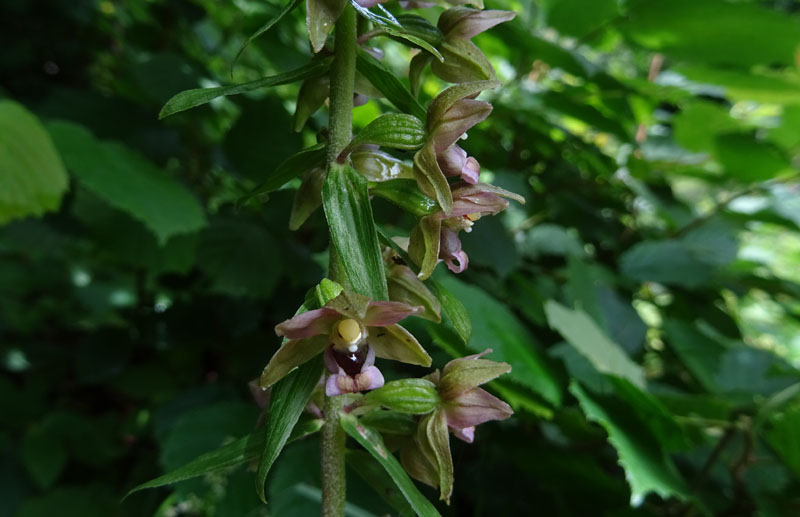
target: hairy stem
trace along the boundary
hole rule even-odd
[[[336,24],[335,33],[335,54],[330,73],[330,103],[328,167],[338,167],[337,157],[350,142],[352,134],[352,116],[357,46],[356,11],[348,3]],[[345,481],[345,434],[339,423],[339,418],[343,403],[340,397],[326,397],[324,410],[325,422],[321,435],[321,459],[323,492],[322,497],[322,515],[326,517],[340,517],[344,516],[346,486]],[[332,280],[341,283],[346,282],[337,253],[331,244],[329,275]]]
[[[325,416],[325,423],[321,433],[321,461],[323,486],[322,505],[322,516],[327,517],[340,517],[344,516],[345,498],[345,433],[339,423],[339,417],[343,402],[341,396],[335,397],[326,397],[324,412]]]

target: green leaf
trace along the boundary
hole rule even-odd
[[[760,64],[777,64],[793,66],[797,43],[800,39],[800,25],[793,16],[774,10],[769,10],[757,4],[744,2],[722,2],[715,0],[673,0],[669,2],[656,2],[640,1],[618,25],[627,38],[640,46],[683,60],[746,68]]]
[[[574,347],[591,362],[599,372],[611,374],[624,378],[640,388],[645,384],[644,373],[640,367],[630,359],[618,345],[612,342],[590,317],[582,311],[578,310],[573,311],[550,299],[545,305],[545,310],[550,327],[557,331]]]
[[[360,51],[357,57],[357,70],[397,108],[404,113],[408,113],[423,121],[426,116],[426,111],[416,98],[390,70],[382,63],[364,51]]]
[[[286,84],[318,76],[326,73],[330,65],[330,58],[313,61],[295,70],[259,79],[242,84],[210,88],[193,89],[181,92],[169,99],[158,114],[160,120],[176,113],[205,104],[219,97],[239,94],[261,88]]]
[[[167,485],[228,469],[244,463],[252,462],[260,457],[266,437],[266,427],[198,457],[186,464],[168,473],[133,488],[126,494],[125,498],[138,491]],[[293,429],[287,443],[303,438],[320,430],[324,423],[323,419],[309,419],[303,422],[299,422]]]
[[[48,489],[57,481],[67,464],[67,451],[60,439],[52,430],[41,426],[31,428],[26,434],[21,445],[21,458],[25,468],[38,487],[44,490]]]
[[[373,429],[366,426],[350,414],[342,414],[340,420],[341,425],[345,432],[362,445],[385,470],[389,475],[415,512],[421,517],[436,516],[440,515],[433,505],[421,494],[398,461],[386,447],[380,434]]]
[[[644,425],[631,415],[630,407],[611,398],[592,395],[574,382],[570,386],[570,391],[578,400],[587,418],[600,424],[607,432],[609,441],[617,451],[620,465],[625,471],[626,477],[631,489],[631,506],[640,506],[649,492],[655,493],[666,499],[672,496],[685,500],[688,498],[688,490],[675,465],[657,441]]]
[[[285,6],[274,17],[269,20],[246,40],[239,49],[231,65],[231,72],[238,61],[241,55],[248,46],[256,39],[267,31],[301,3],[301,0],[288,0]]]
[[[68,122],[53,122],[47,126],[68,168],[83,186],[114,207],[127,213],[143,223],[155,234],[160,244],[165,244],[173,235],[195,232],[207,224],[203,208],[192,193],[161,169],[142,156],[119,143],[102,141],[94,138],[92,134],[83,127]]]
[[[472,329],[469,315],[463,303],[449,291],[439,282],[432,278],[430,278],[426,281],[441,303],[442,311],[453,326],[459,337],[466,343],[470,340]]]
[[[262,227],[247,220],[230,218],[215,220],[209,228],[202,232],[197,250],[197,266],[211,279],[211,291],[236,296],[247,296],[264,299],[269,297],[284,273],[283,256],[274,252],[279,246],[279,242]]]
[[[773,415],[769,420],[769,424],[765,434],[766,441],[792,471],[799,480],[800,478],[800,442],[797,438],[797,433],[800,428],[800,406],[795,405],[787,411]]]
[[[58,209],[62,198],[68,187],[68,179],[64,165],[50,137],[33,114],[17,103],[9,100],[0,100],[0,181],[0,224],[16,218],[31,216],[40,216],[46,212]]]
[[[623,253],[620,258],[619,265],[622,274],[633,279],[644,282],[657,282],[680,285],[688,287],[697,287],[707,282],[711,276],[713,268],[694,257],[688,248],[681,242],[677,240],[664,240],[660,241],[645,241],[638,243]]]
[[[394,483],[392,479],[379,463],[368,452],[357,450],[348,450],[346,453],[346,459],[347,465],[387,503],[399,512],[402,517],[413,517],[415,514],[413,509]]]
[[[277,166],[264,181],[245,196],[239,200],[240,204],[245,202],[255,197],[275,191],[297,176],[323,163],[326,155],[326,147],[323,143],[300,151],[291,156]]]
[[[353,290],[374,300],[384,300],[388,299],[387,286],[366,181],[362,176],[349,166],[331,166],[323,188],[323,204],[331,235],[331,245],[334,246],[340,258],[346,275]]]
[[[698,152],[704,151],[711,152],[714,148],[714,139],[716,135],[740,129],[739,123],[729,115],[729,111],[717,104],[706,101],[693,101],[685,107],[672,120],[674,139],[683,147],[688,150]]]
[[[469,315],[472,326],[472,336],[466,347],[475,352],[482,352],[487,348],[493,348],[492,360],[508,362],[512,367],[512,371],[506,377],[535,391],[551,404],[558,405],[561,401],[561,390],[555,374],[547,360],[540,353],[538,344],[532,335],[520,322],[507,307],[479,288],[465,283],[449,275],[442,277],[439,281],[454,297],[462,301]]]
[[[424,49],[431,54],[438,60],[443,61],[444,59],[438,50],[428,41],[430,36],[436,34],[428,31],[422,34],[419,33],[420,24],[415,24],[415,30],[410,30],[405,27],[387,11],[383,9],[384,16],[379,15],[360,5],[354,0],[351,3],[358,12],[367,19],[371,21],[384,32],[397,38],[405,40],[420,48]]]
[[[756,140],[753,136],[741,133],[732,133],[717,136],[714,140],[714,154],[723,166],[726,173],[741,181],[748,182],[753,182],[769,180],[785,172],[792,173],[792,168],[789,159],[778,147],[770,143]]]
[[[416,150],[424,145],[425,135],[425,127],[423,122],[412,115],[391,113],[380,116],[371,122],[356,135],[340,156],[345,156],[358,146],[366,144],[371,144],[403,150]]]
[[[289,439],[290,435],[307,403],[323,372],[321,355],[304,364],[275,384],[272,389],[271,402],[266,424],[266,432],[263,449],[256,476],[256,490],[262,501],[266,502],[264,487],[266,478],[272,465]]]

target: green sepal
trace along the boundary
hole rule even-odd
[[[412,230],[410,237],[408,253],[412,261],[419,266],[420,270],[418,275],[421,280],[427,279],[433,272],[438,261],[440,243],[441,219],[435,215],[421,218],[419,222]]]
[[[436,199],[445,214],[451,213],[453,202],[452,193],[448,182],[438,163],[433,141],[430,141],[414,155],[414,176],[421,191],[426,195]]]
[[[419,90],[421,83],[422,75],[425,68],[431,61],[432,58],[429,54],[421,52],[414,56],[411,60],[409,66],[409,80],[412,94],[416,96],[419,95]]]
[[[294,231],[300,228],[316,209],[320,207],[322,203],[321,191],[325,176],[325,169],[321,167],[316,167],[304,173],[300,187],[295,194],[289,220],[289,230]]]
[[[431,70],[436,76],[445,81],[453,83],[459,83],[484,80],[492,80],[496,77],[494,69],[482,51],[468,39],[454,38],[443,42],[440,47],[444,61],[438,61],[434,60],[431,64]]]
[[[409,378],[386,382],[383,387],[370,391],[365,395],[364,400],[369,404],[378,405],[399,413],[415,414],[419,415],[429,413],[435,409],[439,402],[439,398],[436,387],[432,382],[422,379]]]
[[[444,400],[454,399],[458,395],[481,385],[511,371],[511,366],[507,363],[503,363],[479,358],[471,359],[452,360],[444,369],[439,384],[439,392]]]
[[[305,80],[302,84],[299,90],[293,120],[293,130],[296,132],[301,132],[308,119],[322,106],[329,95],[329,86],[330,78],[327,75]]]
[[[485,90],[497,88],[502,84],[494,80],[480,80],[478,81],[466,82],[449,87],[437,95],[432,101],[427,110],[427,129],[431,133],[450,109],[461,99],[475,96]]]
[[[438,485],[440,493],[440,499],[448,502],[452,494],[454,478],[454,472],[449,442],[449,435],[445,413],[440,408],[425,416],[420,420],[417,435],[417,443],[422,453],[430,463],[436,466],[438,474]]]

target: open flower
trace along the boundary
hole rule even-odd
[[[511,371],[511,366],[506,363],[499,363],[481,358],[493,350],[488,349],[481,353],[450,361],[444,368],[440,377],[437,371],[428,378],[437,385],[448,428],[457,437],[469,443],[473,442],[475,426],[491,420],[502,420],[510,417],[514,412],[508,404],[485,391],[479,386]]]
[[[400,453],[400,460],[405,470],[414,478],[439,489],[441,499],[448,501],[453,489],[453,466],[449,442],[449,432],[468,443],[472,443],[476,426],[487,421],[506,419],[514,413],[508,404],[488,393],[479,386],[511,370],[510,365],[481,358],[492,350],[488,349],[482,353],[450,361],[441,372],[436,371],[425,377],[436,385],[439,399],[437,408],[420,418],[415,434],[402,445]]]
[[[403,303],[384,301],[372,301],[368,298],[348,291],[343,291],[321,308],[302,313],[276,326],[276,333],[288,339],[273,356],[261,375],[260,384],[263,389],[270,386],[282,378],[293,369],[325,351],[328,370],[333,374],[326,385],[326,393],[330,396],[376,388],[383,385],[383,377],[374,364],[375,356],[417,365],[430,366],[431,358],[412,335],[397,323],[405,318],[422,312],[423,307],[413,307]]]
[[[463,231],[470,232],[475,221],[486,215],[494,215],[506,209],[509,203],[505,198],[513,199],[521,203],[525,202],[521,196],[492,185],[480,183],[474,185],[462,184],[452,190],[453,202],[452,209],[449,214],[442,210],[421,218],[418,224],[411,232],[408,251],[411,258],[420,268],[419,278],[425,279],[432,273],[438,261],[442,260],[452,272],[459,273],[465,270],[468,264],[468,257],[462,249],[458,232]]]

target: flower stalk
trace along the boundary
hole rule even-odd
[[[358,46],[357,35],[356,13],[353,7],[347,4],[335,25],[335,55],[331,66],[330,81],[330,103],[329,136],[327,168],[338,166],[336,159],[344,148],[349,144],[352,136],[352,117],[356,62]],[[326,397],[324,407],[325,423],[321,433],[322,509],[322,516],[327,517],[340,517],[344,515],[346,487],[345,480],[345,434],[339,423],[339,418],[343,403],[341,396]],[[330,268],[331,279],[336,282],[347,282],[333,244],[331,245]]]

